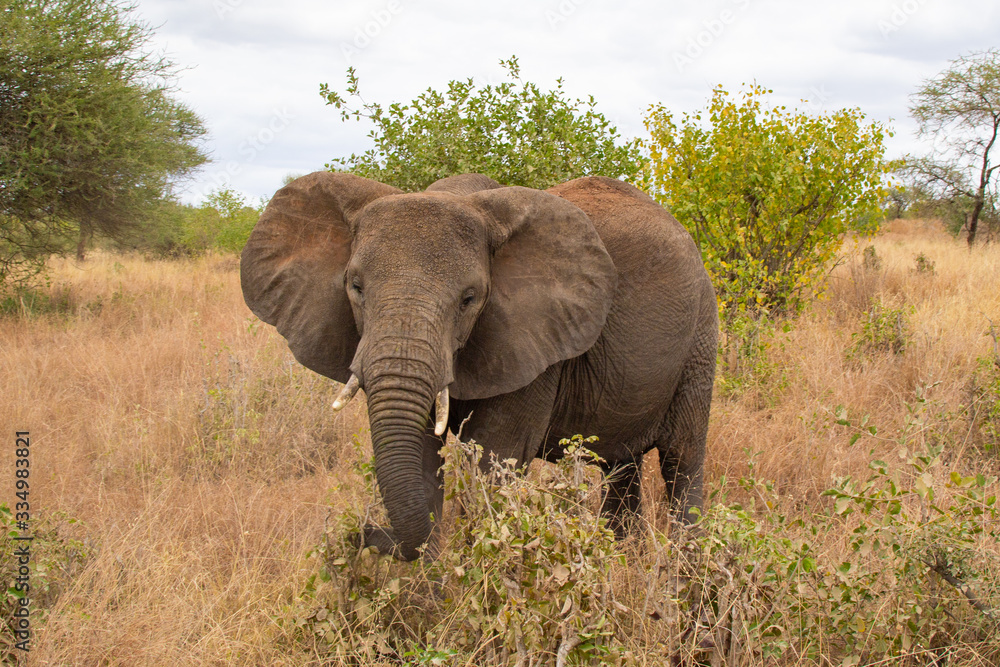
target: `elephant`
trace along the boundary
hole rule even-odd
[[[656,446],[671,508],[684,522],[693,523],[701,506],[705,448],[717,353],[718,305],[712,285],[691,235],[663,208],[643,192],[619,180],[598,176],[577,178],[544,191],[500,184],[481,174],[454,175],[413,194],[349,173],[317,172],[298,178],[276,192],[257,222],[241,254],[241,283],[246,304],[261,320],[276,327],[300,364],[345,385],[332,406],[338,410],[361,388],[366,393],[376,479],[392,528],[365,527],[362,539],[382,552],[410,561],[436,539],[443,501],[440,449],[447,430],[480,443],[485,455],[524,466],[536,458],[559,459],[560,440],[577,434],[598,436],[593,448],[608,479],[602,510],[618,537],[626,534],[640,510],[641,456]]]

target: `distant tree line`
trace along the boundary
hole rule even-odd
[[[191,257],[211,251],[223,253],[240,253],[264,206],[264,202],[254,203],[233,189],[223,188],[211,192],[200,205],[183,204],[173,200],[164,200],[153,210],[147,212],[140,224],[98,243],[109,250],[139,252],[151,257],[166,258]]]

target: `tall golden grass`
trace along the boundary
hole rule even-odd
[[[319,541],[331,511],[359,505],[365,492],[354,470],[355,440],[367,449],[363,400],[335,415],[329,408],[337,387],[296,364],[277,332],[253,319],[241,297],[236,260],[222,255],[175,262],[100,254],[86,263],[53,261],[44,308],[15,302],[0,322],[0,421],[6,434],[31,430],[32,515],[57,527],[63,537],[83,542],[90,554],[81,567],[63,562],[50,577],[58,584],[43,624],[39,616],[29,662],[39,665],[299,665],[320,663],[276,621],[287,616],[309,573],[305,552]],[[714,404],[708,444],[708,483],[746,474],[751,458],[758,478],[773,480],[790,507],[817,508],[835,476],[864,474],[874,448],[879,455],[894,454],[891,438],[869,438],[849,447],[850,428],[835,425],[837,405],[857,420],[864,414],[885,433],[902,427],[920,397],[958,413],[969,404],[969,387],[979,358],[994,354],[989,321],[1000,324],[1000,246],[968,248],[928,223],[898,221],[873,242],[881,268],[863,268],[860,242],[831,274],[828,295],[783,330],[762,337],[766,350],[737,392],[722,386]],[[903,353],[848,354],[872,304],[880,300],[908,312],[908,345]],[[979,449],[974,421],[957,419],[952,459],[971,470],[998,473],[1000,457]],[[662,485],[652,460],[645,467],[647,506],[653,513]],[[933,272],[915,270],[918,254],[933,262]],[[0,498],[11,501],[12,473]]]
[[[745,460],[744,449],[762,452],[757,462],[758,474],[776,480],[795,494],[824,490],[832,475],[855,474],[867,468],[868,448],[846,448],[845,429],[816,430],[839,405],[855,416],[866,415],[884,431],[899,430],[908,416],[905,407],[920,395],[956,409],[968,403],[968,387],[979,358],[994,354],[989,322],[1000,328],[1000,290],[994,289],[1000,264],[1000,249],[996,245],[968,249],[927,222],[897,220],[873,243],[881,268],[864,269],[862,256],[865,240],[848,249],[840,265],[831,273],[828,293],[785,332],[778,332],[768,343],[770,403],[751,390],[733,400],[715,401],[709,442],[712,476],[736,472]],[[880,299],[909,314],[909,343],[904,354],[872,354],[859,361],[845,354],[862,330],[866,312]],[[934,264],[933,272],[918,272],[917,257],[922,255]],[[786,389],[774,391],[780,381],[788,385]]]

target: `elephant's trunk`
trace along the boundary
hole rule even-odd
[[[440,354],[428,341],[388,337],[368,347],[364,365],[364,377],[375,462],[375,471],[382,498],[388,514],[396,541],[397,556],[410,561],[418,556],[417,548],[427,541],[432,529],[425,479],[424,462],[425,437],[429,423],[432,404],[443,380],[439,379]]]

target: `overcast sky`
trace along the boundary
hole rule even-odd
[[[704,107],[716,83],[732,91],[753,80],[774,90],[774,102],[820,111],[859,106],[870,118],[891,124],[897,135],[889,141],[889,157],[922,150],[907,112],[908,95],[960,54],[1000,45],[1000,4],[994,0],[841,0],[836,2],[736,0],[694,3],[591,0],[513,0],[491,3],[451,0],[138,0],[137,15],[155,28],[154,48],[164,51],[180,68],[177,95],[204,119],[210,132],[207,145],[213,159],[182,196],[192,203],[222,184],[255,198],[271,196],[287,174],[320,170],[330,159],[369,149],[368,124],[342,121],[317,93],[321,82],[343,93],[347,66],[356,67],[365,99],[382,103],[409,101],[428,87],[443,88],[449,80],[473,78],[481,84],[503,80],[499,59],[518,56],[523,78],[550,89],[560,75],[571,98],[594,95],[599,108],[626,137],[645,135],[641,117],[651,103],[661,103],[677,113]]]

